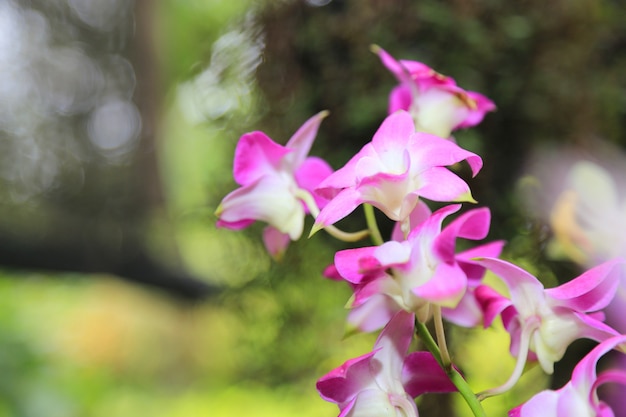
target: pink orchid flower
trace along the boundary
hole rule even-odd
[[[312,194],[314,189],[321,181],[332,173],[331,167],[322,159],[315,157],[307,157],[321,122],[329,114],[324,110],[306,121],[289,140],[285,146],[277,144],[262,132],[258,131],[245,134],[240,138],[235,151],[233,172],[235,180],[241,187],[230,193],[223,199],[216,212],[219,219],[216,226],[238,230],[247,227],[255,221],[262,221],[269,224],[264,233],[265,246],[272,255],[279,256],[286,248],[290,240],[298,240],[302,234],[305,214],[309,211],[303,200],[315,201],[318,207],[324,205],[326,201],[322,197]]]
[[[447,216],[459,210],[461,205],[451,205],[438,210],[412,230],[406,240],[387,242],[380,246],[345,250],[338,252],[335,257],[335,265],[339,274],[354,286],[355,293],[352,307],[354,311],[348,318],[350,324],[363,331],[369,331],[378,328],[399,309],[417,313],[421,322],[427,321],[431,304],[446,308],[453,321],[459,315],[456,310],[466,294],[469,282],[479,282],[485,269],[463,254],[455,254],[455,246],[457,238],[476,240],[482,239],[487,235],[491,216],[487,208],[470,210],[459,217],[442,230],[442,223]],[[497,256],[502,248],[502,242],[480,246],[469,251],[472,257],[478,254]],[[459,319],[460,324],[478,321],[468,317]],[[463,304],[462,313],[467,313],[472,310]],[[475,311],[481,314],[476,301]]]
[[[498,259],[478,259],[477,263],[492,271],[502,279],[509,289],[510,300],[486,286],[477,287],[476,294],[485,312],[485,327],[489,326],[497,316],[501,315],[504,326],[511,336],[511,353],[517,357],[517,365],[510,379],[502,386],[488,391],[488,395],[500,393],[510,389],[520,377],[530,352],[530,359],[537,359],[545,373],[553,374],[554,363],[562,358],[568,346],[576,339],[586,338],[601,342],[620,333],[602,322],[604,315],[599,311],[607,306],[613,298],[619,283],[620,267],[625,262],[620,259],[609,261],[587,271],[578,277],[558,287],[545,289],[539,280],[526,271],[508,262]]]
[[[476,92],[466,91],[459,87],[452,78],[441,75],[421,62],[402,60],[398,61],[381,48],[373,47],[386,68],[397,78],[400,84],[392,90],[389,100],[389,110],[390,114],[400,109],[409,111],[415,120],[417,130],[437,135],[444,138],[448,138],[453,130],[474,126],[481,122],[487,112],[494,111],[496,107],[494,103],[486,97]]]
[[[466,160],[475,176],[482,167],[482,159],[477,155],[461,148],[452,142],[430,134],[416,132],[412,117],[406,111],[398,111],[385,119],[370,143],[366,144],[346,165],[322,181],[317,190],[322,196],[332,199],[321,211],[316,220],[313,231],[331,225],[349,214],[362,203],[368,203],[380,209],[391,219],[397,221],[405,221],[418,203],[420,197],[441,202],[453,201],[457,202],[474,201],[468,186],[464,181],[445,167]]]
[[[394,315],[402,309],[392,298],[383,293],[362,291],[367,283],[385,274],[378,269],[374,269],[371,273],[371,276],[365,276],[356,284],[346,281],[352,288],[355,293],[359,297],[349,302],[350,310],[348,314],[347,321],[348,325],[347,334],[354,332],[369,332],[381,329],[389,322]],[[430,209],[423,201],[419,201],[418,204],[409,217],[409,223],[411,228],[415,227],[430,217],[432,213]],[[324,276],[337,281],[343,281],[344,279],[338,271],[334,263],[324,270]],[[404,234],[401,229],[401,225],[398,221],[393,228],[391,239],[395,241],[404,241]]]
[[[515,408],[509,412],[509,417],[614,417],[614,412],[607,404],[599,400],[597,393],[598,386],[608,383],[616,383],[626,386],[626,371],[614,369],[607,370],[598,375],[596,373],[597,364],[601,357],[618,346],[626,343],[626,336],[621,335],[608,339],[601,343],[582,359],[574,369],[571,380],[559,390],[546,390],[537,394],[525,403]]]
[[[321,378],[317,383],[317,388],[322,398],[337,404],[340,410],[339,417],[367,417],[371,416],[386,417],[418,417],[418,411],[413,398],[428,392],[452,392],[457,390],[430,352],[415,352],[407,355],[414,328],[414,315],[399,311],[379,335],[372,352],[350,360]]]

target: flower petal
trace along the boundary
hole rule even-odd
[[[483,164],[482,160],[479,156],[460,147],[453,142],[431,134],[420,132],[416,132],[411,138],[408,149],[412,156],[412,162],[417,167],[421,167],[426,168],[436,166],[449,166],[464,160],[468,162],[474,176],[479,172]]]
[[[532,308],[544,299],[544,288],[540,281],[528,272],[519,267],[501,259],[493,258],[480,258],[475,262],[485,267],[500,277],[506,283],[511,295],[514,305],[519,309],[526,307]]]
[[[319,379],[316,385],[321,397],[327,401],[340,404],[350,401],[362,389],[368,386],[371,380],[370,365],[370,361],[376,352],[373,351],[356,358],[351,359],[347,361],[339,367],[331,371]]]
[[[275,173],[278,169],[283,158],[292,151],[276,143],[260,130],[242,135],[236,147],[235,153],[233,171],[234,179],[238,184],[243,186],[248,185],[256,181],[263,176]]]
[[[441,88],[429,88],[414,98],[413,107],[413,111],[416,121],[416,130],[433,134],[446,139],[450,136],[453,129],[464,121],[468,115],[469,110],[465,103],[454,93]]]
[[[410,178],[404,174],[400,175],[381,173],[375,176],[365,179],[361,183],[357,188],[363,203],[368,203],[379,209],[392,220],[400,221],[408,217],[417,205],[419,198],[419,194],[410,189]]]
[[[476,285],[483,277],[485,273],[485,268],[477,263],[472,259],[481,257],[482,258],[488,257],[493,258],[500,256],[502,250],[505,243],[504,241],[495,241],[486,244],[480,245],[468,250],[456,254],[456,260],[467,275],[469,285]]]
[[[347,281],[352,283],[359,284],[367,276],[378,271],[383,272],[384,268],[376,256],[375,253],[378,247],[362,247],[364,248],[349,249],[338,251],[335,255],[334,262],[338,272]]]
[[[375,350],[378,349],[374,358],[384,365],[380,371],[376,376],[376,380],[379,387],[389,392],[403,392],[404,388],[401,385],[400,380],[405,357],[413,336],[415,315],[411,313],[401,310],[390,321],[381,332],[374,347]]]
[[[332,174],[332,169],[328,163],[320,158],[314,157],[310,157],[305,159],[301,165],[297,169],[294,174],[295,180],[299,187],[308,191],[309,191],[314,198],[318,208],[322,208],[327,204],[328,200],[314,191],[323,180]]]
[[[413,210],[409,216],[409,230],[412,230],[428,219],[432,213],[430,209],[426,203],[420,200],[419,200],[416,206]],[[391,239],[395,241],[401,241],[405,240],[404,234],[401,229],[401,222],[396,222],[393,229]]]
[[[419,351],[409,354],[405,360],[402,375],[403,384],[407,393],[414,398],[426,393],[445,393],[458,391],[456,387],[430,352]]]
[[[256,221],[253,219],[245,219],[231,222],[220,219],[218,219],[215,226],[226,228],[233,230],[240,230],[248,227]],[[217,210],[216,213],[217,216],[220,216],[223,211],[223,207],[220,205]]]
[[[389,274],[384,273],[378,276],[375,276],[364,283],[354,286],[354,293],[352,299],[351,307],[358,307],[366,303],[369,303],[377,294],[383,294],[391,298],[394,294],[400,291],[397,283]],[[398,309],[393,308],[397,312]]]
[[[619,284],[623,269],[624,264],[624,260],[620,258],[606,262],[587,271],[578,277],[560,286],[546,290],[546,294],[550,297],[555,300],[554,304],[568,307],[578,311],[594,311],[599,310],[607,306],[613,298]]]
[[[420,286],[413,288],[413,293],[419,297],[433,303],[444,307],[453,308],[457,306],[467,288],[467,279],[461,268],[456,264],[439,263],[432,278]]]
[[[289,234],[280,232],[279,230],[272,226],[267,226],[263,232],[263,241],[266,249],[269,254],[276,260],[281,259],[288,246],[290,242],[290,238]]]
[[[379,46],[376,45],[371,48],[379,57],[384,66],[402,83],[406,83],[415,81],[419,84],[426,83],[427,86],[436,85],[440,84],[444,85],[448,84],[455,85],[454,80],[449,77],[444,76],[438,73],[428,66],[420,62],[408,60],[397,60]]]
[[[376,247],[374,254],[380,265],[384,268],[388,268],[403,264],[407,262],[411,259],[411,248],[408,242],[389,241],[380,246]]]
[[[283,233],[288,233],[292,240],[296,240],[301,236],[304,223],[304,210],[301,203],[290,193],[289,185],[279,177],[273,176],[264,176],[253,183],[235,190],[227,195],[223,200],[217,213],[223,225],[245,221],[256,220],[263,221],[273,226]]]
[[[323,119],[328,116],[329,112],[327,111],[322,111],[307,120],[294,134],[286,144],[286,148],[287,148],[293,151],[288,157],[288,163],[292,170],[295,169],[302,164],[309,153],[318,131],[320,125]]]
[[[481,324],[483,320],[483,313],[479,304],[475,296],[475,289],[468,288],[456,307],[452,308],[442,308],[442,316],[447,320],[459,326],[469,328],[477,326]]]
[[[455,129],[471,127],[480,123],[483,119],[486,113],[496,110],[496,105],[487,97],[477,92],[467,91],[466,94],[468,100],[474,104],[473,108],[470,108],[465,119],[455,127]]]
[[[403,409],[404,413],[398,413],[395,406],[391,403],[390,399],[391,395],[383,391],[374,389],[361,391],[358,395],[355,403],[350,414],[350,417],[365,417],[398,416],[417,417],[417,410],[414,402],[410,401],[405,402],[406,406],[410,407],[409,410]]]
[[[443,167],[432,167],[421,173],[421,181],[423,186],[416,191],[424,198],[434,201],[447,202],[475,202],[472,196],[468,184],[448,169]]]
[[[321,195],[329,199],[334,197],[341,189],[354,186],[357,184],[357,172],[356,168],[359,161],[364,158],[376,158],[376,153],[371,142],[363,146],[363,148],[356,154],[341,168],[337,170],[323,181],[319,185],[316,190]]]
[[[426,236],[426,241],[431,242],[441,233],[442,224],[446,217],[456,212],[461,209],[461,204],[452,204],[443,207],[434,212],[429,218],[422,222],[409,233],[408,240],[412,241],[416,239],[422,239]]]
[[[392,89],[389,97],[388,114],[391,114],[397,111],[402,110],[409,110],[411,106],[412,102],[412,97],[411,90],[407,87],[403,85],[398,85]]]
[[[511,301],[490,287],[485,285],[479,285],[475,290],[474,294],[484,314],[484,327],[486,328],[490,326],[495,318],[507,308],[513,305]]]
[[[338,193],[320,212],[315,221],[313,229],[314,231],[333,224],[347,216],[359,206],[363,201],[360,192],[352,188],[345,188]]]
[[[443,229],[433,242],[433,251],[437,254],[439,258],[450,261],[455,258],[456,239],[460,237],[466,239],[479,240],[486,237],[490,226],[490,212],[488,208],[481,208],[468,211],[460,216]]]
[[[411,115],[405,111],[398,111],[386,117],[374,135],[371,143],[379,157],[383,157],[387,153],[402,153],[407,147],[410,137],[415,131],[415,126]]]
[[[608,325],[589,314],[586,314],[575,312],[574,316],[578,319],[580,328],[580,338],[587,338],[598,342],[602,342],[612,337],[620,335],[621,334]]]
[[[559,415],[557,409],[559,397],[559,393],[555,391],[546,390],[537,394],[527,402],[513,409],[508,413],[509,417],[567,417]],[[573,416],[566,416],[569,417],[575,417]]]
[[[363,332],[370,332],[378,330],[384,327],[394,316],[400,309],[397,303],[391,298],[384,294],[379,293],[375,293],[368,298],[366,302],[362,302],[362,304],[353,307],[348,314],[347,321],[349,327],[346,333],[351,333],[356,330]]]

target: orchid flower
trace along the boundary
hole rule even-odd
[[[368,282],[375,278],[385,275],[380,269],[374,269],[369,277],[362,277],[357,285],[346,280],[352,287],[358,297],[354,297],[349,303],[350,311],[347,318],[348,328],[348,335],[354,331],[365,332],[370,332],[383,328],[397,312],[403,309],[390,297],[383,293],[377,292],[375,286],[370,286],[369,289],[374,289],[373,293],[362,290]],[[423,201],[419,201],[416,207],[409,217],[409,225],[411,229],[422,223],[430,217],[432,213],[430,209]],[[391,235],[391,240],[396,241],[405,241],[400,222],[396,222]],[[339,280],[344,280],[334,264],[325,271],[324,275],[332,279]]]
[[[457,238],[476,240],[482,239],[487,235],[490,221],[490,211],[485,208],[470,210],[452,222],[442,230],[442,223],[447,216],[459,210],[461,205],[450,205],[438,210],[412,230],[405,241],[388,241],[380,246],[343,250],[335,255],[335,266],[339,274],[354,286],[355,292],[352,307],[357,311],[349,316],[350,324],[362,330],[373,330],[379,327],[399,309],[417,313],[419,320],[424,323],[429,317],[431,305],[445,307],[454,311],[465,295],[468,285],[468,272],[473,280],[478,279],[483,267],[474,263],[464,256],[455,253],[455,243]],[[502,243],[471,249],[472,254],[488,254],[498,256]]]
[[[385,119],[370,143],[366,144],[346,165],[322,181],[317,190],[322,196],[332,199],[321,211],[316,220],[312,233],[322,228],[333,224],[349,214],[362,203],[368,203],[380,209],[392,220],[405,222],[418,203],[420,197],[436,201],[474,202],[467,184],[455,174],[444,167],[466,160],[475,176],[482,167],[482,159],[475,154],[461,148],[452,142],[430,134],[417,132],[411,117],[406,111],[398,111]]]
[[[622,186],[615,176],[601,166],[590,161],[580,160],[571,166],[566,177],[564,188],[555,202],[550,215],[550,221],[554,234],[555,240],[551,242],[551,249],[556,253],[560,252],[576,262],[581,266],[590,267],[617,256],[626,256],[626,240],[623,231],[626,227],[626,201],[621,195]],[[605,308],[606,322],[621,333],[626,333],[626,274],[624,274],[616,295],[610,305]]]
[[[427,392],[452,392],[457,390],[433,356],[427,352],[415,352],[407,355],[414,329],[414,315],[404,312],[398,312],[379,335],[372,352],[350,360],[318,380],[317,388],[322,398],[337,404],[340,410],[339,417],[394,417],[398,416],[409,417],[418,417],[418,411],[413,398]]]
[[[626,226],[626,201],[620,198],[620,188],[609,172],[600,166],[588,161],[580,161],[572,165],[566,180],[566,186],[555,203],[550,216],[550,222],[560,249],[572,259],[581,264],[589,267],[617,256],[626,255],[626,241],[622,232]]]
[[[626,343],[626,336],[621,335],[606,340],[598,345],[579,362],[573,371],[571,380],[559,390],[546,390],[537,394],[525,403],[515,408],[509,412],[509,417],[614,417],[613,410],[605,403],[599,400],[597,393],[598,386],[608,383],[616,383],[626,386],[626,371],[614,369],[604,371],[600,375],[596,375],[596,366],[601,357],[618,346]]]
[[[459,87],[452,78],[442,75],[420,62],[395,59],[380,47],[374,46],[373,51],[377,53],[383,64],[398,80],[401,84],[392,90],[389,100],[389,110],[390,114],[400,109],[409,111],[415,120],[417,130],[437,135],[444,138],[448,138],[453,130],[474,126],[481,122],[487,112],[495,110],[495,104],[486,97],[476,92],[466,91]]]
[[[477,297],[481,303],[485,312],[485,327],[488,327],[497,316],[501,315],[504,326],[511,336],[511,353],[517,357],[517,364],[510,379],[502,386],[485,392],[485,396],[501,393],[511,388],[520,377],[530,351],[532,360],[536,357],[545,373],[552,374],[554,363],[562,358],[568,346],[576,339],[586,338],[601,342],[619,333],[602,322],[603,316],[600,310],[607,306],[612,299],[619,283],[619,266],[625,262],[620,259],[609,261],[589,270],[573,280],[554,288],[545,289],[539,280],[526,271],[501,259],[486,258],[475,261],[480,265],[492,271],[502,279],[509,289],[510,299],[499,294],[489,287],[479,286],[476,291]]]
[[[298,240],[302,234],[305,214],[314,199],[316,206],[323,206],[326,200],[312,193],[314,188],[326,177],[332,173],[331,167],[322,159],[315,157],[307,157],[321,122],[329,114],[324,110],[306,121],[289,140],[285,146],[279,145],[262,132],[258,131],[244,134],[236,146],[233,171],[235,180],[241,187],[225,196],[215,213],[219,218],[217,226],[238,230],[247,227],[255,221],[262,221],[269,224],[264,233],[265,246],[272,255],[279,256],[286,248],[290,240]]]

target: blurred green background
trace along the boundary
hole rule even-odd
[[[605,141],[622,147],[626,142],[626,8],[612,0],[501,1],[379,0],[163,0],[157,1],[5,0],[0,7],[0,66],[5,77],[0,92],[0,406],[0,417],[103,416],[335,416],[337,407],[320,400],[313,385],[319,377],[348,359],[370,350],[376,335],[358,335],[342,340],[349,287],[321,278],[321,272],[342,245],[321,234],[291,246],[282,262],[271,261],[262,247],[259,225],[240,232],[216,229],[214,211],[222,197],[236,186],[231,176],[233,151],[240,134],[259,129],[283,144],[306,118],[323,109],[330,110],[312,151],[338,168],[370,138],[385,116],[388,94],[395,81],[368,48],[374,42],[398,58],[423,61],[467,88],[488,95],[499,108],[478,127],[454,134],[459,144],[482,155],[486,167],[470,184],[476,199],[493,210],[492,238],[509,241],[505,255],[552,284],[577,275],[574,264],[546,259],[544,250],[551,233],[541,219],[529,216],[517,189],[542,186],[530,180],[518,184],[541,149],[574,149],[592,157]],[[455,331],[456,355],[476,391],[504,381],[512,365],[503,330]],[[484,402],[490,416],[501,415],[549,381],[533,368],[515,392]],[[468,415],[464,404],[427,395],[419,405],[423,415]],[[569,368],[579,353],[573,348],[572,359],[557,370],[556,386],[569,378]],[[360,213],[340,224],[347,229],[362,227]]]

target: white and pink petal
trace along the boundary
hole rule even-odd
[[[282,233],[287,233],[292,240],[297,240],[302,234],[304,223],[304,210],[300,201],[291,194],[290,185],[281,178],[272,176],[265,176],[248,185],[237,189],[225,196],[218,208],[217,213],[222,225],[233,224],[237,225],[255,220],[263,221],[273,226]]]
[[[327,111],[322,111],[311,117],[295,132],[286,144],[286,148],[292,151],[285,159],[285,163],[291,172],[296,169],[302,164],[309,153],[318,132],[320,125],[324,118],[328,116],[329,112]]]
[[[259,131],[249,133],[244,134],[240,139],[235,150],[233,173],[235,181],[242,186],[248,185],[267,175],[277,175],[277,172],[280,168],[281,162],[285,156],[292,151],[276,143],[264,133]]]

